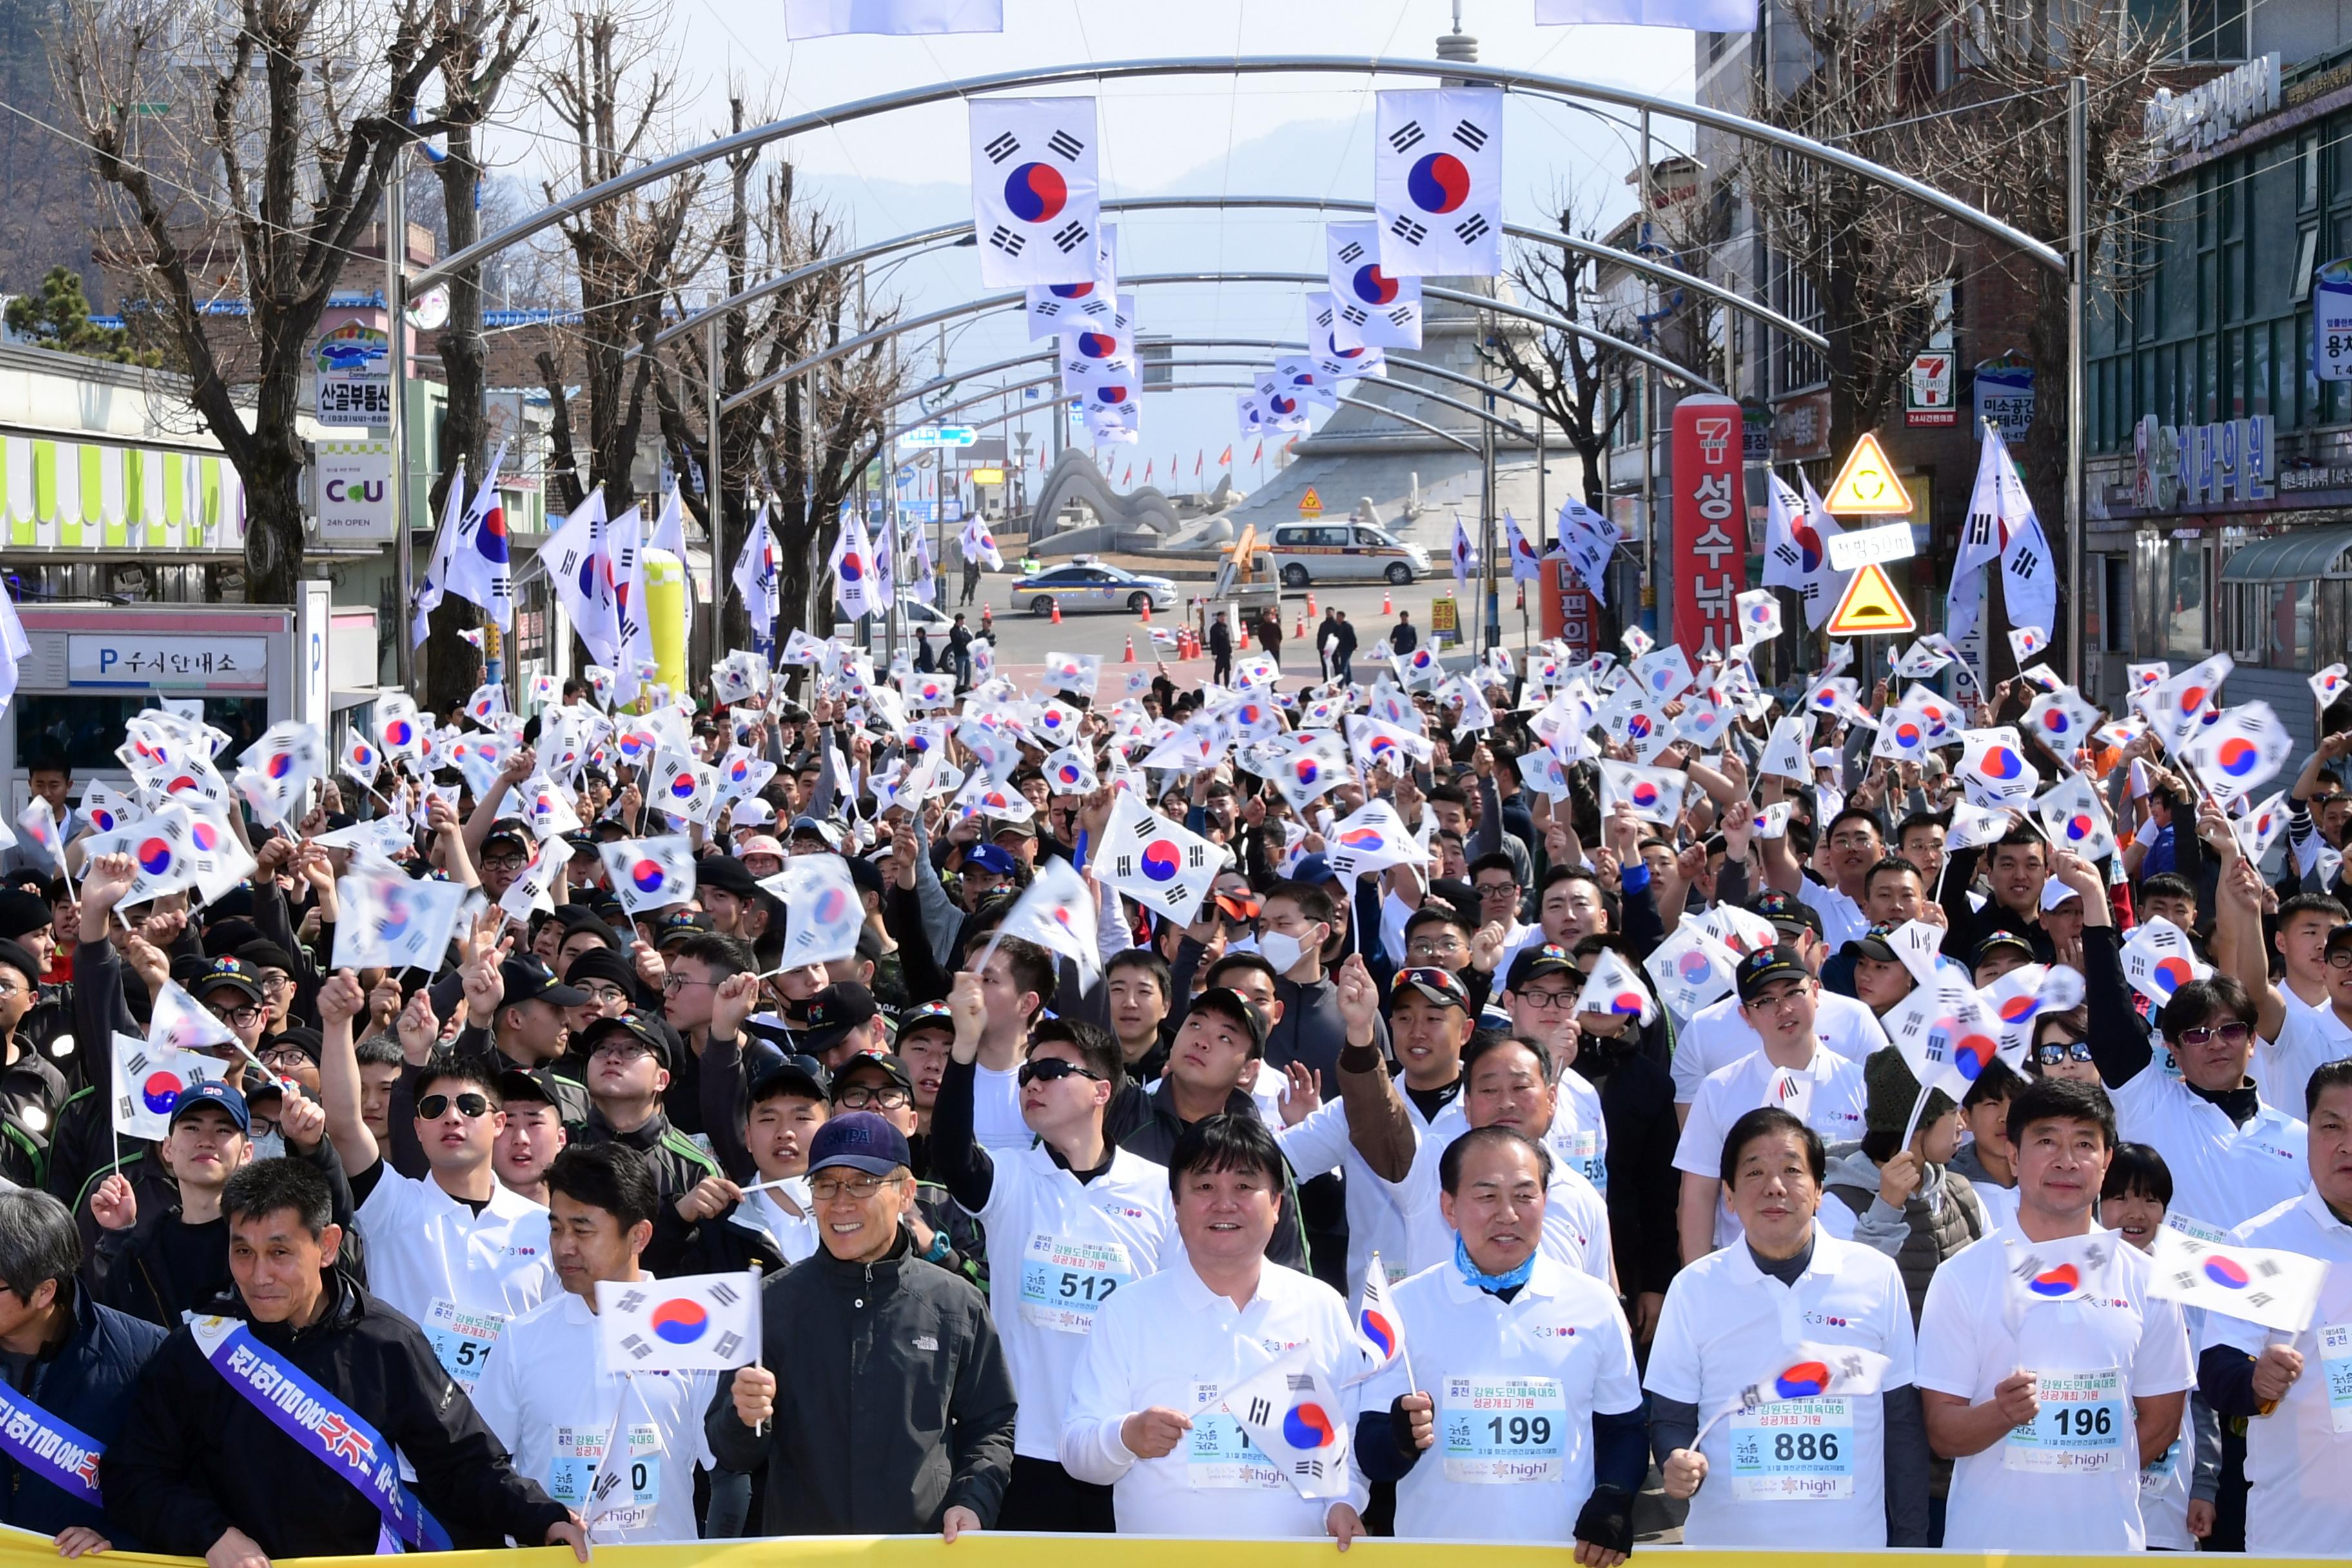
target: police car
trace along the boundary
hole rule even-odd
[[[1178,605],[1177,588],[1170,579],[1139,574],[1081,555],[1064,564],[1045,568],[1023,578],[1011,588],[1011,606],[1016,610],[1025,605],[1034,616],[1050,616],[1057,607],[1066,614],[1089,610],[1119,611],[1139,615],[1147,605],[1154,610],[1173,610]]]

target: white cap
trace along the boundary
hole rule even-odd
[[[2082,895],[2055,876],[2046,879],[2041,895],[2041,907],[2043,911],[2054,910],[2067,900],[2079,899]]]
[[[1838,752],[1832,747],[1821,747],[1813,750],[1811,755],[1811,765],[1817,768],[1834,768],[1840,765]]]
[[[738,829],[749,826],[768,825],[774,822],[773,810],[767,803],[755,797],[743,797],[731,802],[729,807],[730,828]]]

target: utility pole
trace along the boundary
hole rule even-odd
[[[409,473],[404,412],[406,383],[404,314],[404,253],[405,249],[404,161],[396,157],[392,175],[386,181],[384,201],[384,246],[389,403],[387,420],[393,468],[392,502],[396,612],[394,628],[396,680],[401,689],[413,695],[422,689],[411,626],[415,596],[415,566],[407,509]]]
[[[723,547],[723,475],[720,425],[720,391],[721,316],[712,314],[706,328],[707,437],[705,489],[711,572],[711,598],[706,666],[718,662],[727,643],[722,621],[730,563]],[[722,291],[714,289],[705,293],[706,307],[715,307],[725,298]],[[681,569],[687,573],[687,593],[693,593],[689,563],[681,560]]]
[[[2066,439],[2069,625],[2067,668],[2069,682],[2081,689],[2086,659],[2083,645],[2087,623],[2084,595],[2084,556],[2086,532],[2084,302],[2088,270],[2087,78],[2079,74],[2070,79],[2068,119],[2069,226],[2067,408]]]
[[[1654,486],[1656,405],[1654,374],[1645,365],[1641,371],[1642,461],[1641,495],[1645,605],[1636,605],[1637,623],[1644,607],[1650,611],[1648,629],[1654,635],[1663,626],[1657,570],[1658,546]],[[1636,251],[1643,252],[1649,247],[1654,210],[1651,153],[1651,114],[1645,107],[1639,114],[1638,165],[1641,213],[1636,233]],[[1648,314],[1655,320],[1655,289],[1652,275],[1644,273],[1643,285]]]

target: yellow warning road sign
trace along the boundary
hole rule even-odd
[[[1304,515],[1318,516],[1323,509],[1323,504],[1316,489],[1309,487],[1298,502],[1297,510]]]
[[[1876,515],[1909,513],[1913,509],[1912,500],[1894,471],[1894,468],[1873,434],[1863,433],[1823,500],[1823,509],[1832,515]]]
[[[1917,623],[1879,563],[1868,563],[1854,573],[1824,631],[1831,637],[1910,635],[1917,630]]]

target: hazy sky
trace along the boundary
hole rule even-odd
[[[1428,59],[1454,20],[1450,0],[1006,0],[1007,33],[923,38],[847,37],[788,44],[776,0],[677,0],[669,37],[705,135],[722,128],[730,92],[781,116],[905,88],[1033,66],[1163,57],[1312,54]],[[1110,83],[1099,89],[1103,195],[1246,194],[1369,197],[1374,79],[1340,77],[1202,77]],[[863,243],[970,215],[966,110],[951,101],[800,137],[788,154]],[[1480,60],[1639,89],[1683,100],[1692,92],[1693,35],[1679,29],[1533,26],[1531,0],[1462,0],[1463,29],[1479,39]],[[1560,103],[1512,98],[1504,123],[1507,215],[1516,222],[1549,225],[1564,197],[1612,218],[1628,206],[1633,134]],[[1137,218],[1120,225],[1121,272],[1237,269],[1322,270],[1320,226],[1311,214],[1218,214],[1202,210]],[[1296,287],[1229,284],[1150,289],[1138,302],[1144,332],[1293,339],[1302,332],[1303,305]],[[1233,437],[1231,393],[1148,394],[1133,469],[1139,483],[1148,454],[1163,479],[1170,452],[1180,452],[1187,485],[1196,449],[1213,458]],[[971,251],[910,261],[888,279],[911,312],[940,307],[981,291]],[[950,364],[985,364],[1020,352],[1025,338],[1015,316],[978,322],[950,342]],[[537,148],[519,136],[505,149],[511,174],[536,175]],[[926,333],[920,351],[927,369],[938,342]],[[1661,126],[1661,139],[1682,142],[1680,127]],[[1394,77],[1382,86],[1427,85]]]

